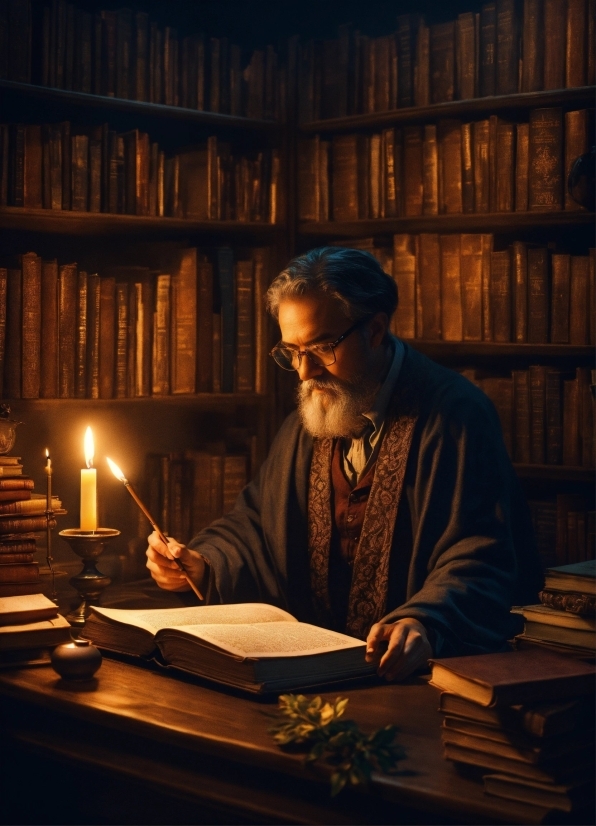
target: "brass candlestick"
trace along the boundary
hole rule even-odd
[[[58,606],[57,592],[55,585],[55,572],[53,567],[52,544],[52,523],[54,518],[54,514],[52,502],[52,467],[50,455],[48,449],[46,449],[46,464],[45,471],[47,478],[47,485],[46,508],[45,514],[46,518],[46,561],[51,577],[51,586],[50,599]]]
[[[90,612],[90,606],[98,601],[102,592],[111,582],[111,578],[99,571],[94,563],[103,551],[106,544],[120,535],[120,530],[105,528],[98,528],[92,532],[74,528],[61,531],[59,535],[65,539],[73,550],[83,561],[83,567],[80,573],[70,579],[70,583],[75,589],[81,599],[81,604],[67,615],[68,622],[77,627],[83,627]]]

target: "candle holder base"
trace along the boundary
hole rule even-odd
[[[95,562],[103,551],[106,543],[121,535],[119,530],[106,528],[99,528],[95,531],[91,532],[78,529],[68,529],[60,531],[59,535],[69,544],[71,548],[83,561],[83,567],[80,573],[70,579],[70,583],[80,596],[81,602],[78,607],[69,613],[66,618],[74,627],[83,627],[90,612],[90,606],[98,601],[101,594],[111,582],[111,578],[100,572],[96,567]]]

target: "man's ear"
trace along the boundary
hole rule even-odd
[[[371,348],[376,349],[382,344],[389,330],[389,318],[387,314],[383,312],[379,312],[374,315],[366,326],[367,331],[369,335],[369,341]]]

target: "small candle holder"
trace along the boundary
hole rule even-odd
[[[99,528],[92,532],[74,528],[60,531],[59,535],[68,542],[74,553],[83,560],[83,567],[80,573],[70,579],[70,583],[78,593],[81,600],[80,605],[66,616],[68,620],[74,627],[83,627],[90,612],[90,606],[98,601],[102,592],[111,582],[111,578],[99,571],[96,567],[95,562],[103,551],[106,544],[120,535],[120,530],[105,528]]]

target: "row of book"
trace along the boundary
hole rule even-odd
[[[585,497],[577,494],[558,494],[555,500],[530,500],[529,504],[537,547],[545,568],[581,562],[593,557],[596,544],[596,511],[590,509]]]
[[[169,156],[145,133],[135,129],[119,134],[106,124],[95,127],[78,127],[67,121],[54,124],[0,124],[0,205],[75,211],[120,213],[136,215],[181,217],[198,220],[225,220],[271,222],[279,221],[280,155],[278,149],[267,149],[249,154],[233,151],[231,145],[212,136],[204,143]]]
[[[452,341],[475,341],[588,345],[596,343],[596,333],[594,316],[596,256],[593,248],[588,255],[571,255],[517,240],[504,250],[495,250],[493,234],[448,234],[394,234],[392,249],[370,238],[341,243],[368,251],[376,257],[386,273],[392,274],[398,286],[399,302],[393,321],[393,332],[401,338]]]
[[[480,387],[489,396],[498,413],[506,446],[512,459],[519,464],[559,465],[590,468],[594,466],[594,399],[591,389],[591,374],[588,368],[577,367],[574,375],[560,369],[543,365],[531,365],[528,370],[513,370],[510,377],[480,377],[476,369],[462,370],[463,374]]]
[[[187,542],[201,530],[232,509],[238,495],[247,484],[253,459],[248,451],[252,451],[253,446],[248,438],[244,451],[228,447],[223,443],[209,445],[204,448],[173,454],[148,454],[145,462],[146,500],[151,513],[156,514],[161,528],[182,542]],[[147,536],[146,519],[139,523],[139,536]]]
[[[283,72],[279,70],[276,51],[270,46],[263,50],[256,50],[249,56],[225,37],[219,38],[198,34],[181,37],[173,26],[161,27],[143,11],[134,12],[127,8],[92,12],[61,0],[53,0],[50,6],[32,8],[29,0],[11,0],[0,7],[0,78],[74,91],[260,119],[274,119],[280,117]]]
[[[34,251],[21,256],[19,268],[0,268],[0,374],[3,378],[2,396],[8,398],[114,398],[206,392],[267,392],[267,354],[271,344],[263,307],[263,296],[269,282],[269,249],[256,248],[235,261],[231,247],[218,248],[210,258],[195,248],[176,249],[160,271],[140,266],[111,267],[101,276],[81,270],[76,263],[60,264],[55,260],[43,261]]]
[[[320,42],[310,41],[302,46],[299,62],[299,112],[302,123],[333,118],[489,96],[584,86],[594,84],[594,7],[584,0],[524,0],[522,12],[516,0],[498,0],[482,4],[480,11],[460,14],[457,19],[428,26],[418,13],[397,16],[397,30],[380,37],[370,37],[346,25],[340,25],[337,39]]]
[[[567,192],[566,181],[574,160],[589,150],[593,142],[593,110],[582,109],[563,113],[560,107],[531,110],[528,122],[514,123],[493,115],[483,120],[466,123],[456,119],[440,120],[437,124],[415,125],[387,129],[375,134],[337,134],[329,140],[320,135],[299,140],[299,218],[305,221],[346,221],[427,215],[566,210],[583,210]]]
[[[528,645],[519,650],[431,661],[432,672],[430,684],[440,689],[439,710],[442,716],[441,732],[445,758],[456,763],[461,771],[483,783],[486,794],[537,806],[536,822],[560,821],[562,811],[590,818],[593,811],[594,781],[594,675],[593,656],[586,661],[572,655],[570,651],[550,650],[550,645]],[[528,813],[528,822],[535,822]]]

